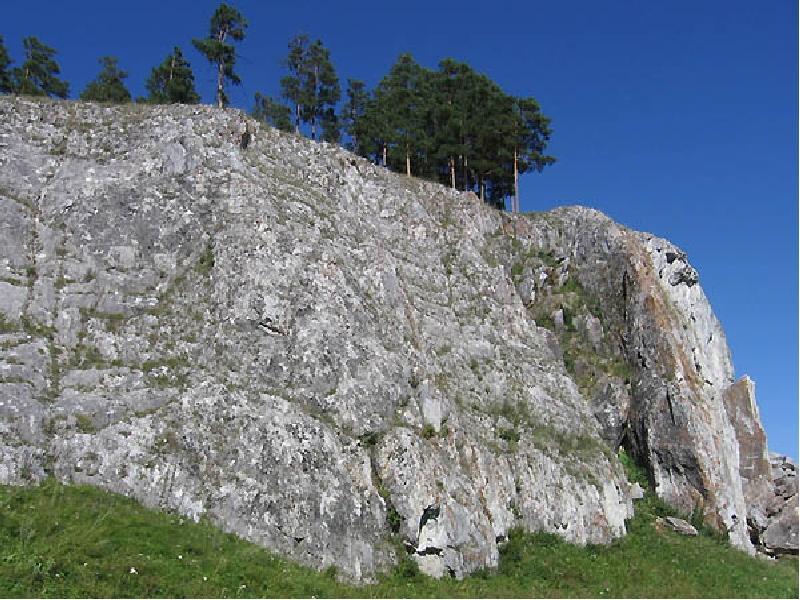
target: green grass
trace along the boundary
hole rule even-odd
[[[301,567],[202,522],[197,524],[177,516],[145,509],[132,500],[85,486],[63,486],[49,481],[37,488],[0,487],[0,596],[53,597],[331,597],[605,597],[798,597],[797,560],[769,563],[746,556],[712,537],[684,538],[670,532],[658,533],[651,523],[665,507],[651,498],[639,504],[640,514],[630,524],[630,535],[608,546],[575,547],[547,534],[530,535],[514,530],[502,550],[500,567],[494,572],[482,571],[462,580],[434,580],[419,574],[408,558],[376,585],[358,587],[336,582],[332,568],[322,573]]]

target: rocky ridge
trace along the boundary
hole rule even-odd
[[[798,498],[775,484],[751,384],[736,383],[725,337],[683,252],[665,240],[626,229],[596,211],[575,206],[541,214],[507,215],[484,206],[475,196],[387,172],[339,148],[277,132],[233,111],[201,106],[104,106],[0,97],[0,483],[28,484],[49,476],[96,485],[196,518],[203,514],[227,530],[317,567],[335,565],[350,578],[368,579],[408,551],[427,574],[457,576],[498,563],[498,547],[512,526],[555,532],[574,543],[603,543],[623,534],[634,503],[615,450],[622,445],[647,468],[660,497],[728,533],[732,544],[752,553],[756,545],[778,549],[792,532],[788,517]],[[240,142],[247,126],[253,137],[245,149]]]

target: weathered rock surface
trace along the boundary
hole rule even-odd
[[[27,484],[47,477],[90,483],[195,517],[205,515],[229,531],[320,568],[334,563],[351,578],[366,579],[396,560],[395,536],[430,575],[457,575],[498,564],[498,547],[512,526],[555,532],[574,543],[603,543],[623,534],[633,510],[630,489],[614,451],[622,443],[648,468],[659,496],[688,513],[700,506],[708,523],[729,531],[732,543],[751,552],[746,498],[757,482],[743,478],[742,447],[761,453],[766,440],[737,436],[736,419],[758,425],[758,413],[732,392],[733,372],[725,337],[683,252],[663,240],[625,229],[594,210],[576,207],[519,217],[495,212],[471,195],[391,174],[336,147],[314,143],[251,122],[252,140],[244,152],[238,145],[246,120],[240,112],[202,107],[116,107],[0,97],[0,483]],[[732,415],[745,405],[747,419]]]
[[[793,460],[784,455],[769,453],[769,463],[771,468],[772,486],[773,495],[766,506],[767,517],[766,522],[757,532],[758,536],[756,541],[764,552],[771,555],[782,554],[798,554],[798,530],[800,526],[798,519],[798,495],[797,466]]]
[[[675,532],[687,536],[697,536],[698,532],[695,527],[690,524],[686,520],[675,517],[668,516],[666,517],[656,519],[656,527],[663,528],[661,527],[666,527]]]

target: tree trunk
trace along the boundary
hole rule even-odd
[[[224,64],[220,62],[218,63],[217,84],[217,102],[218,108],[223,108],[224,102],[223,103],[224,95]],[[218,34],[218,40],[220,43],[224,43],[227,33],[227,27],[223,27]]]
[[[297,103],[295,109],[295,134],[299,135],[300,131],[300,107],[299,103]]]
[[[481,201],[484,201],[485,197],[484,196],[484,182],[482,176],[479,180],[479,193]]]
[[[218,63],[217,86],[217,102],[218,108],[223,108],[224,88],[224,66],[222,63]]]
[[[384,143],[383,148],[383,157],[382,155],[383,165],[385,167],[387,167],[387,147]]]
[[[456,188],[455,171],[455,161],[453,157],[451,157],[449,161],[450,165],[450,170],[451,188],[454,189]]]
[[[314,79],[313,84],[314,88],[313,107],[312,111],[311,128],[311,138],[314,142],[316,138],[316,121],[318,102],[319,95],[318,88],[319,68],[316,64],[314,67]]]
[[[519,188],[519,182],[518,161],[517,150],[515,147],[514,152],[514,203],[512,207],[512,212],[519,213],[520,209]]]
[[[406,146],[406,164],[407,176],[411,178],[411,165],[410,154],[409,149],[407,144]]]

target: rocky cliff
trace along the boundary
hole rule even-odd
[[[474,196],[387,172],[341,149],[277,132],[233,111],[200,106],[112,107],[0,97],[0,483],[28,484],[48,476],[96,485],[196,518],[204,516],[232,532],[316,567],[335,565],[353,579],[367,579],[408,551],[428,574],[457,576],[498,563],[497,547],[512,526],[555,532],[574,543],[603,543],[623,534],[634,504],[616,452],[621,444],[648,470],[658,495],[687,513],[696,511],[747,552],[781,512],[751,386],[736,384],[725,337],[683,252],[666,241],[622,227],[596,211],[574,206],[542,214],[508,215],[486,207]],[[253,134],[246,147],[240,142],[247,126]]]

